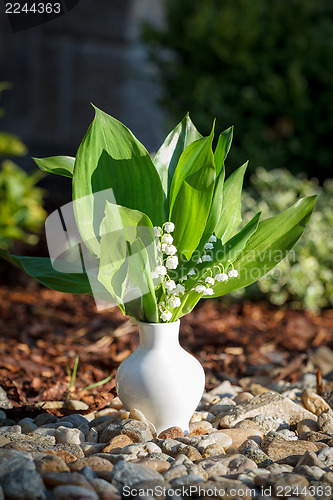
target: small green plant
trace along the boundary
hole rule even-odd
[[[75,387],[76,378],[79,362],[79,357],[78,354],[75,358],[74,366],[72,372],[71,370],[69,366],[70,365],[66,365],[66,369],[69,382],[68,389],[68,397],[71,398],[72,393],[79,391]],[[92,389],[99,386],[104,385],[108,382],[113,378],[113,374],[112,374],[102,380],[84,387],[83,388],[79,390],[80,393],[81,392]]]
[[[14,163],[10,160],[4,160],[0,168],[0,246],[10,248],[15,240],[30,244],[36,244],[39,239],[39,234],[41,231],[46,217],[46,213],[42,206],[44,191],[40,188],[36,187],[36,183],[43,177],[42,173],[38,171],[32,174],[28,174]]]
[[[123,313],[140,321],[154,323],[174,321],[191,311],[202,297],[218,297],[253,283],[269,271],[284,258],[300,237],[310,218],[317,196],[303,197],[291,207],[276,216],[260,221],[260,211],[241,230],[237,230],[241,222],[241,196],[243,179],[247,164],[241,166],[225,179],[225,161],[231,145],[233,130],[229,129],[220,134],[216,147],[213,151],[214,126],[208,137],[203,137],[196,129],[188,115],[169,134],[153,160],[145,148],[123,124],[96,108],[96,114],[78,150],[76,158],[56,157],[34,160],[41,169],[73,178],[73,209],[77,228],[82,238],[81,251],[86,249],[90,259],[85,261],[85,273],[69,260],[61,273],[55,269],[55,262],[49,259],[11,256],[5,250],[0,250],[0,256],[19,266],[50,288],[71,293],[90,293],[118,304]]]
[[[269,171],[259,167],[251,178],[251,183],[249,187],[243,194],[244,219],[249,220],[258,209],[262,210],[263,215],[269,217],[273,216],[297,200],[298,196],[309,196],[315,193],[319,194],[315,212],[300,242],[294,252],[281,262],[269,273],[258,281],[257,286],[261,292],[265,293],[273,304],[281,305],[286,302],[298,309],[303,308],[316,312],[325,307],[333,306],[333,239],[330,237],[333,225],[333,179],[327,179],[321,188],[316,179],[309,180],[303,174],[296,177],[286,170],[280,169]]]
[[[41,230],[46,217],[46,213],[42,206],[44,191],[35,186],[44,175],[38,171],[29,175],[22,169],[12,161],[7,159],[2,162],[0,166],[0,246],[7,248],[11,247],[15,241],[19,241],[30,244],[37,244]],[[17,156],[22,156],[27,154],[27,148],[17,136],[4,132],[0,132],[0,157]],[[10,88],[10,84],[6,83],[0,83],[0,97],[2,91]],[[0,107],[0,118],[3,114],[3,110]]]

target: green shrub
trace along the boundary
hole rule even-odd
[[[294,172],[302,172],[326,178],[333,162],[333,149],[331,145],[331,131],[333,127],[333,10],[328,0],[281,0],[273,2],[266,0],[165,0],[165,25],[163,30],[145,25],[144,35],[153,59],[157,63],[164,91],[164,105],[174,120],[178,120],[185,112],[190,111],[192,118],[204,134],[209,133],[212,115],[217,117],[218,128],[235,125],[236,137],[229,161],[233,168],[251,157],[250,169],[261,165],[268,169],[285,167]]]
[[[333,240],[332,236],[333,218],[333,179],[327,179],[321,188],[316,179],[308,179],[301,175],[294,177],[287,170],[279,169],[268,171],[258,167],[255,174],[251,176],[251,186],[243,194],[244,223],[250,219],[258,210],[262,210],[264,218],[275,215],[296,201],[299,196],[307,196],[315,193],[319,193],[315,210],[302,238],[293,251],[270,272],[255,285],[262,292],[266,294],[271,302],[278,305],[288,302],[294,307],[317,311],[321,308],[333,305]],[[252,292],[256,291],[252,287]]]
[[[39,239],[38,234],[41,230],[46,217],[46,213],[42,207],[44,190],[35,186],[43,175],[40,171],[29,175],[25,171],[9,160],[4,160],[0,168],[0,211],[1,215],[0,222],[0,246],[10,248],[15,240],[30,244],[36,244]]]
[[[3,161],[0,167],[0,247],[10,248],[15,240],[30,244],[36,244],[39,239],[38,234],[41,230],[46,217],[46,213],[42,207],[44,190],[36,187],[36,183],[43,177],[42,173],[38,171],[29,175],[22,169],[9,159]],[[12,134],[0,131],[0,157],[17,156],[24,156],[27,152],[27,148],[19,138]],[[10,84],[4,82],[0,82],[0,97],[3,90],[10,88]],[[0,108],[0,118],[4,114],[3,109]]]

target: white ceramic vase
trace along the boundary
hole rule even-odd
[[[189,421],[201,398],[205,387],[205,376],[203,368],[197,359],[182,348],[179,343],[179,332],[180,321],[169,323],[139,323],[140,344],[137,350],[121,363],[118,369],[116,377],[116,384],[118,395],[124,406],[127,410],[138,409],[156,426],[157,435],[162,431],[173,426],[179,426],[184,432],[188,431]]]

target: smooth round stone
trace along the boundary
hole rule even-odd
[[[98,441],[98,430],[97,432],[96,428],[92,427],[89,431],[86,436],[86,441],[90,443],[97,443]]]
[[[330,409],[330,407],[326,401],[320,396],[312,390],[310,389],[309,389],[302,392],[302,402],[306,409],[318,416],[323,412],[326,410]]]
[[[14,425],[10,426],[6,426],[0,427],[0,434],[6,434],[4,433],[15,434],[21,434],[21,429],[20,425]]]
[[[33,421],[38,427],[47,424],[51,424],[57,422],[57,417],[56,417],[53,415],[46,413],[41,413],[43,414],[39,414]]]
[[[201,422],[202,419],[203,421],[203,412],[197,411],[195,411],[192,416],[190,420],[190,424],[192,423]],[[207,411],[206,413],[208,413]]]
[[[130,413],[130,412],[125,410],[121,412],[118,413],[121,415],[119,415],[122,420],[129,419]]]
[[[77,486],[71,485],[67,485],[63,486],[57,486],[53,491],[54,498],[57,500],[72,500],[76,499],[93,500],[99,500],[99,497],[97,493],[91,490]]]
[[[71,485],[80,486],[89,489],[91,489],[90,485],[88,481],[81,473],[75,472],[65,472],[57,473],[51,472],[43,473],[43,481],[47,487],[54,487],[64,485]]]
[[[50,436],[55,437],[56,431],[57,429],[55,428],[43,427],[37,427],[36,429],[32,431],[32,434],[42,436]]]
[[[298,439],[295,433],[296,432],[291,431],[287,429],[283,429],[281,430],[276,432],[277,435],[281,435],[283,438],[294,441],[297,441]]]
[[[132,409],[129,414],[129,418],[132,419],[137,420],[142,422],[146,422],[147,420],[143,413],[140,410],[136,409]]]
[[[308,419],[304,419],[297,423],[297,431],[299,435],[303,433],[304,432],[315,431],[315,432],[319,431],[319,426],[317,421],[316,420]]]
[[[222,432],[217,432],[210,434],[214,439],[216,444],[217,444],[227,449],[231,446],[233,442],[232,437]]]
[[[60,422],[63,423],[67,422],[71,423],[74,427],[79,429],[85,435],[87,434],[90,428],[89,422],[82,416],[78,414],[74,414],[72,415],[66,416],[61,419]]]
[[[333,447],[325,447],[320,450],[317,455],[320,461],[323,462],[324,466],[328,467],[332,467],[333,465]]]
[[[40,473],[47,472],[59,473],[65,471],[69,472],[69,468],[63,460],[58,456],[51,454],[45,454],[39,458],[35,459],[36,468]]]
[[[115,409],[119,410],[119,409],[123,408],[123,405],[121,401],[118,396],[116,398],[115,396],[111,402],[110,401],[109,407]]]
[[[85,442],[85,438],[84,435],[79,429],[75,428],[67,428],[63,426],[62,426],[55,430],[55,434],[56,442],[59,443],[80,444]]]
[[[245,402],[254,397],[253,394],[252,394],[248,392],[242,392],[238,394],[233,399],[233,400],[237,405]]]
[[[212,428],[212,424],[210,422],[202,420],[203,421],[194,422],[189,424],[189,429],[190,433],[194,431],[199,428],[200,429],[202,429],[207,430]]]
[[[129,445],[133,444],[133,440],[127,436],[123,434],[119,434],[112,438],[110,442],[102,449],[102,452],[107,453],[120,453],[123,448]]]
[[[202,457],[201,453],[193,446],[189,445],[187,446],[184,447],[186,448],[182,448],[181,453],[187,456],[192,462],[196,462],[196,461],[201,459]]]
[[[225,453],[224,447],[220,444],[216,443],[212,444],[207,446],[202,454],[202,458],[206,458],[222,454],[226,454]]]
[[[145,458],[142,458],[132,461],[132,463],[136,463],[145,466],[149,467],[154,470],[160,473],[164,473],[165,472],[170,468],[170,464],[168,461]]]
[[[27,417],[28,418],[21,419],[18,423],[18,425],[20,425],[22,434],[23,433],[26,434],[31,432],[37,428],[37,426],[33,421],[32,419]]]
[[[66,408],[71,410],[78,411],[84,411],[88,409],[89,407],[87,404],[81,401],[77,400],[70,400],[66,402]]]
[[[80,445],[83,451],[85,456],[90,456],[103,451],[104,449],[104,443],[93,443],[85,442]]]
[[[174,426],[164,430],[159,434],[158,438],[161,439],[165,439],[169,438],[174,439],[181,437],[184,437],[184,433],[182,429],[176,426]]]

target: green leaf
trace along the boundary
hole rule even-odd
[[[310,219],[317,196],[310,196],[299,200],[296,204],[278,215],[264,220],[259,223],[257,230],[249,240],[247,245],[234,262],[235,269],[239,271],[239,277],[230,279],[226,282],[221,282],[214,286],[214,297],[218,297],[237,289],[247,286],[256,281],[263,276],[282,260],[293,247],[299,239]]]
[[[140,261],[131,255],[131,247],[140,236],[143,244],[148,247],[154,243],[154,235],[152,223],[146,215],[141,212],[117,205],[106,202],[105,212],[105,216],[101,224],[100,231],[101,240],[100,245],[100,264],[98,276],[99,280],[117,301],[119,305],[123,304],[126,291],[127,277],[133,258],[140,269],[140,273],[142,273]]]
[[[154,164],[159,174],[165,197],[164,208],[165,218],[166,220],[169,213],[169,198],[170,188],[175,170],[181,155],[188,145],[197,140],[202,138],[201,134],[196,129],[188,114],[184,118],[169,134],[153,159]]]
[[[125,207],[138,210],[146,214],[155,225],[160,225],[163,221],[163,192],[159,176],[146,149],[122,123],[96,108],[96,115],[79,148],[75,162],[73,180],[73,199],[77,200],[75,204],[75,216],[80,233],[83,240],[91,252],[99,257],[99,227],[104,215],[105,200]],[[99,191],[109,190],[108,191],[98,196]]]
[[[14,256],[10,255],[8,251],[0,248],[0,257],[15,265],[23,270],[47,287],[57,291],[78,294],[88,294],[97,296],[108,302],[112,301],[113,299],[103,286],[99,282],[96,275],[91,272],[82,273],[81,267],[64,261],[64,266],[73,268],[73,273],[64,273],[56,271],[53,267],[50,259],[43,257],[36,257]],[[93,285],[90,284],[89,277]]]
[[[224,183],[223,200],[223,205],[219,220],[215,229],[215,233],[218,238],[222,239],[222,243],[225,243],[231,237],[232,237],[236,229],[242,221],[241,210],[241,195],[244,175],[248,164],[248,161],[231,174]]]
[[[216,168],[216,179],[210,212],[206,224],[205,229],[200,242],[197,248],[198,253],[202,253],[205,244],[214,232],[217,224],[221,217],[223,202],[223,191],[225,175],[225,169],[224,162],[230,149],[233,135],[233,126],[223,132],[220,136],[214,154],[214,160]]]
[[[192,311],[201,298],[202,297],[202,293],[198,293],[195,291],[188,291],[182,299],[181,306],[173,310],[173,315],[170,321],[176,321],[176,320]]]
[[[32,158],[39,168],[44,171],[72,178],[73,174],[75,159],[74,157],[64,156],[55,156],[57,157],[37,158]]]
[[[191,143],[182,154],[176,169],[171,186],[170,195],[170,215],[168,219],[175,223],[174,242],[179,252],[184,254],[187,259],[189,259],[201,240],[202,235],[205,229],[210,210],[214,189],[216,174],[213,153],[211,148],[213,137],[213,129],[210,136]]]

